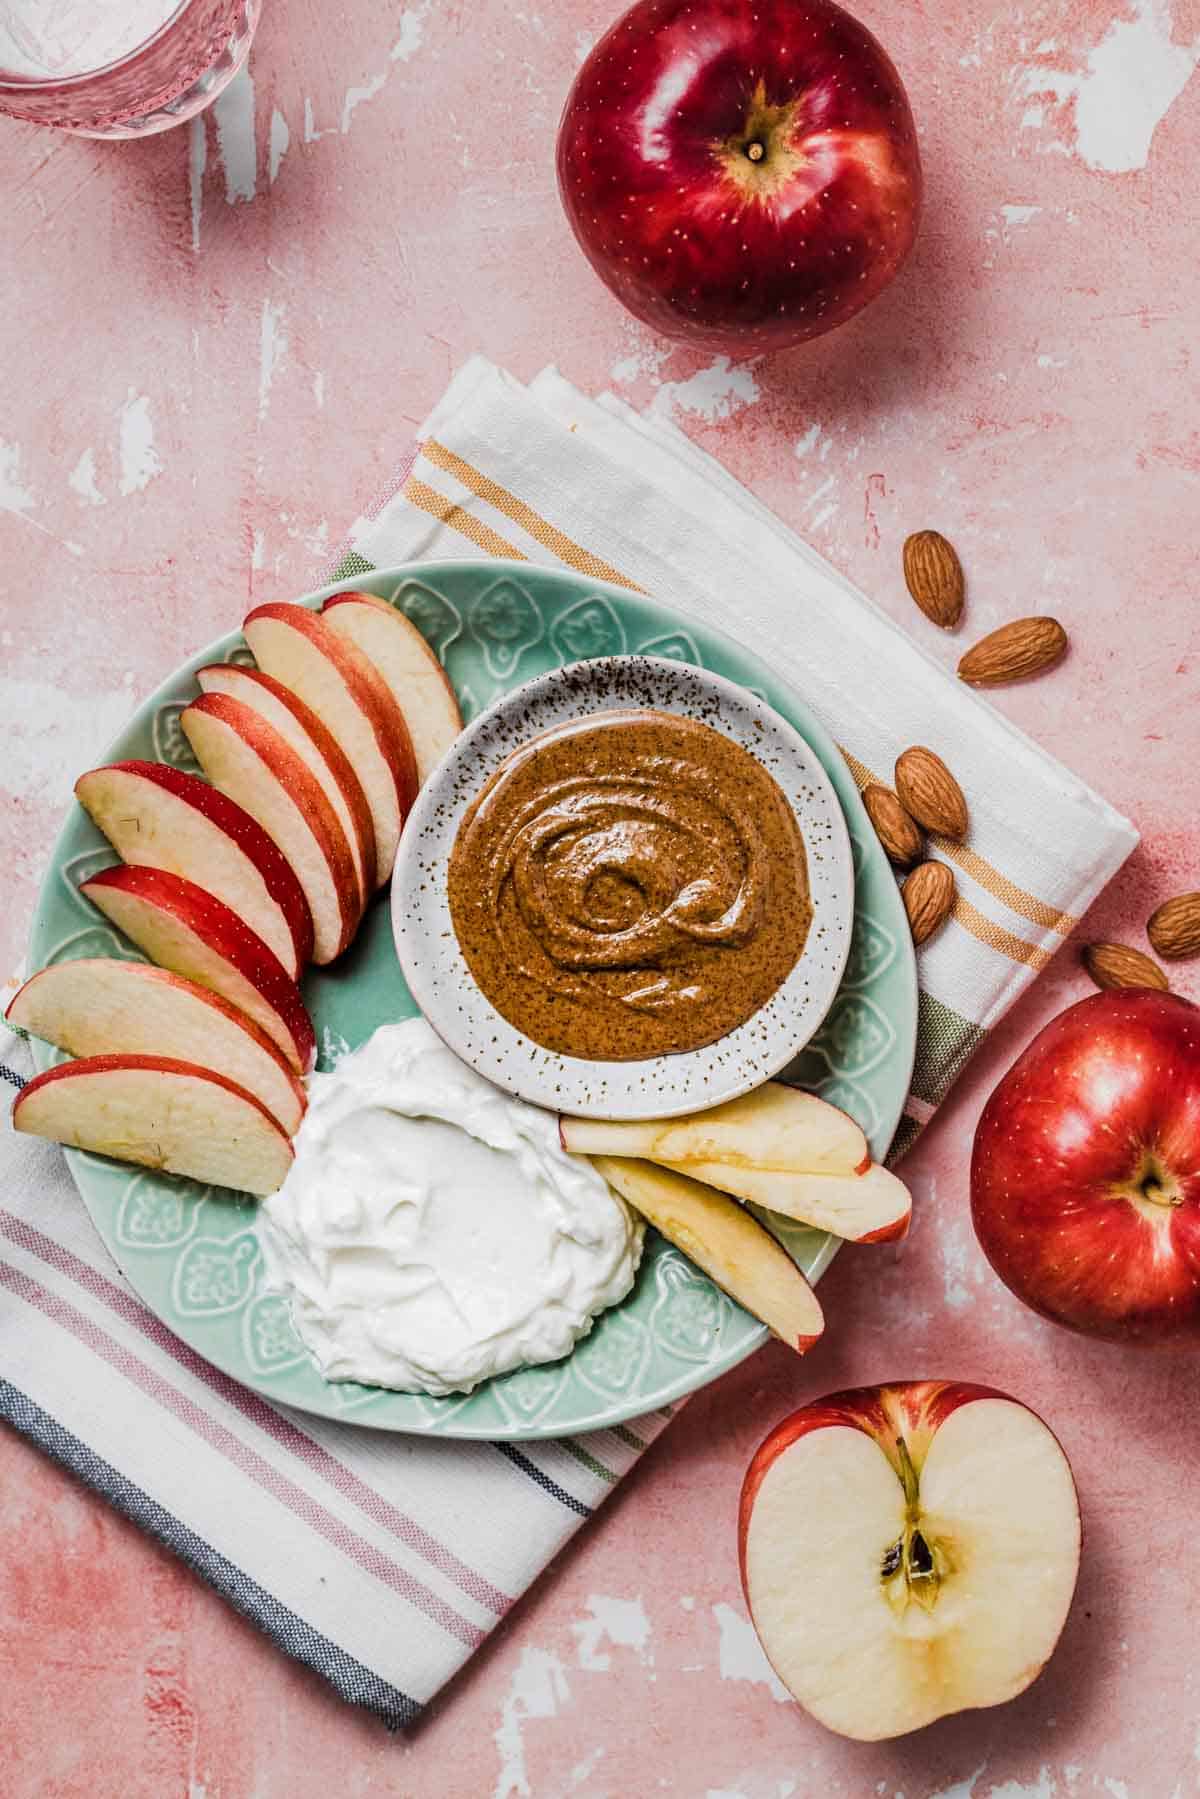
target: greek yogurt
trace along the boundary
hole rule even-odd
[[[587,1162],[562,1150],[555,1116],[504,1094],[458,1059],[421,1018],[381,1026],[367,1043],[309,1082],[309,1106],[295,1141],[295,1162],[282,1188],[260,1205],[258,1226],[269,1290],[288,1296],[296,1329],[327,1378],[440,1396],[470,1389],[492,1376],[565,1356],[603,1310],[621,1300],[632,1286],[642,1251],[643,1226]]]

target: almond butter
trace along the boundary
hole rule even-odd
[[[913,746],[902,752],[895,765],[895,786],[901,803],[918,823],[930,831],[957,842],[965,838],[968,826],[967,806],[961,787],[943,760],[931,750],[922,746]]]
[[[910,535],[905,541],[902,554],[905,579],[910,594],[923,613],[936,625],[944,629],[952,629],[958,624],[964,605],[964,578],[958,555],[948,540],[937,531],[927,529]]]
[[[905,881],[902,890],[902,897],[914,944],[920,946],[942,925],[952,910],[956,895],[956,885],[953,873],[946,864],[936,861],[926,861],[914,868]]]
[[[1169,983],[1165,974],[1149,956],[1131,946],[1118,943],[1096,943],[1083,948],[1082,959],[1089,974],[1098,987],[1105,990],[1128,989],[1168,989]]]
[[[911,816],[894,793],[881,785],[871,784],[863,791],[862,799],[869,818],[890,861],[902,868],[907,868],[920,859],[924,852],[924,837]]]
[[[1176,896],[1160,905],[1151,916],[1146,927],[1149,939],[1157,954],[1167,959],[1179,959],[1200,955],[1200,892],[1193,891]]]
[[[1052,617],[1038,616],[1011,621],[984,637],[963,656],[958,665],[958,675],[968,684],[987,687],[1007,684],[1036,675],[1059,661],[1068,649],[1068,638],[1064,627]]]

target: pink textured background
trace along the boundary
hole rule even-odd
[[[1,121],[0,410],[0,853],[5,871],[0,973],[17,964],[40,871],[72,780],[173,663],[237,621],[248,602],[301,592],[464,355],[477,348],[526,377],[552,356],[576,382],[663,406],[949,664],[959,651],[917,616],[904,595],[898,550],[908,530],[938,524],[956,541],[969,574],[971,636],[1020,611],[1055,611],[1074,638],[1067,665],[996,703],[1137,820],[1146,841],[1083,930],[1137,941],[1151,905],[1200,879],[1200,613],[1195,539],[1200,462],[1193,367],[1200,253],[1194,158],[1200,127],[1198,0],[1028,0],[1018,9],[862,0],[907,80],[923,140],[929,188],[925,231],[908,273],[867,316],[820,345],[738,372],[659,344],[623,318],[571,244],[553,192],[552,133],[574,66],[614,12],[614,0],[426,0],[397,4],[268,0],[250,75],[207,122],[139,145],[94,145]],[[1026,1315],[989,1274],[969,1235],[965,1174],[973,1121],[991,1084],[1039,1022],[1088,988],[1069,947],[977,1063],[908,1166],[917,1212],[905,1246],[843,1253],[823,1287],[829,1335],[804,1364],[773,1348],[700,1397],[408,1742],[345,1709],[161,1553],[11,1435],[0,1435],[0,1791],[7,1798],[237,1799],[385,1793],[420,1799],[632,1799],[825,1799],[1168,1799],[1200,1791],[1200,1689],[1195,1660],[1196,1364],[1087,1346]],[[1050,1670],[1021,1701],[876,1748],[840,1743],[772,1694],[744,1622],[734,1563],[734,1504],[744,1464],[761,1435],[793,1403],[840,1384],[931,1373],[990,1380],[1031,1401],[1061,1433],[1081,1485],[1088,1542],[1076,1607]],[[1176,985],[1200,999],[1195,968]]]

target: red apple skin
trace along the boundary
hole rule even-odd
[[[939,1380],[921,1380],[844,1390],[813,1401],[786,1417],[772,1430],[752,1457],[741,1488],[738,1522],[738,1554],[743,1588],[749,1604],[746,1576],[746,1542],[755,1499],[765,1477],[780,1454],[805,1435],[829,1427],[857,1428],[880,1444],[895,1468],[899,1469],[896,1441],[902,1435],[919,1472],[935,1432],[959,1406],[983,1399],[1011,1399],[1010,1395],[980,1384]]]
[[[922,178],[915,126],[902,82],[884,50],[866,28],[830,0],[639,0],[595,46],[568,96],[558,139],[558,179],[563,204],[578,241],[598,275],[635,316],[662,333],[708,350],[741,356],[787,347],[819,335],[850,319],[892,280],[915,241],[922,198]]]
[[[900,1240],[907,1236],[911,1222],[911,1207],[907,1213],[890,1224],[855,1240],[863,1244],[874,1244]]]
[[[1077,1331],[1118,1342],[1195,1344],[1200,1338],[1200,1009],[1177,995],[1151,990],[1116,990],[1089,997],[1057,1017],[1035,1038],[992,1094],[977,1127],[971,1169],[972,1214],[977,1238],[995,1272],[1014,1293],[1042,1315]],[[1160,1174],[1159,1200],[1144,1197],[1139,1183]]]
[[[324,759],[345,801],[353,822],[355,839],[363,871],[364,904],[376,890],[375,844],[369,809],[361,784],[348,757],[326,726],[298,696],[280,682],[257,669],[238,664],[213,664],[197,671],[197,679],[204,692],[204,675],[220,676],[232,668],[238,683],[247,682],[260,687],[288,709]]]
[[[23,1107],[33,1096],[59,1081],[85,1079],[92,1075],[133,1070],[156,1074],[178,1075],[210,1082],[215,1086],[238,1097],[262,1116],[277,1136],[288,1142],[287,1134],[277,1120],[261,1100],[217,1071],[175,1058],[145,1055],[114,1055],[97,1056],[58,1064],[32,1077],[22,1089],[12,1107],[12,1115],[15,1122]]]
[[[313,925],[308,903],[290,863],[261,826],[234,801],[202,778],[167,764],[142,760],[129,760],[108,766],[162,788],[192,807],[227,834],[256,867],[270,896],[281,909],[293,944],[298,972],[311,958],[313,943]],[[100,768],[80,777],[75,786],[76,795],[87,810],[85,795],[90,775],[106,772]]]
[[[370,724],[377,746],[392,776],[402,819],[408,815],[418,789],[415,754],[406,722],[395,699],[379,671],[357,647],[328,626],[317,614],[295,604],[267,603],[253,609],[243,621],[244,626],[264,617],[286,624],[304,636],[329,658]]]
[[[316,1037],[299,988],[272,950],[245,922],[219,899],[183,877],[162,870],[131,864],[121,864],[103,870],[81,884],[80,891],[90,899],[94,890],[113,889],[129,893],[174,918],[223,958],[278,1014],[293,1043],[292,1062],[297,1074],[309,1073],[316,1061]]]
[[[259,1025],[223,996],[172,972],[152,965],[135,963],[119,963],[121,967],[136,970],[138,979],[189,990],[195,997],[244,1031],[277,1067],[290,1086],[295,1102],[298,1120],[302,1118],[307,1106],[307,1094],[281,1050]],[[27,979],[9,1004],[4,1016],[14,1028],[21,1028],[22,1002],[37,991],[38,984],[48,975],[57,974],[64,965],[60,964],[39,971]],[[86,958],[68,966],[86,968],[111,965],[111,958]],[[64,1043],[59,1045],[73,1055],[78,1053],[70,1046]]]

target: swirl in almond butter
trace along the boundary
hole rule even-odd
[[[515,752],[497,769],[463,818],[451,858],[448,887],[452,921],[468,966],[483,992],[510,1023],[549,1050],[602,1060],[626,1060],[691,1050],[713,1042],[749,1018],[784,981],[803,949],[811,917],[804,846],[792,809],[768,770],[747,751],[704,723],[645,710],[594,715],[549,731]]]

